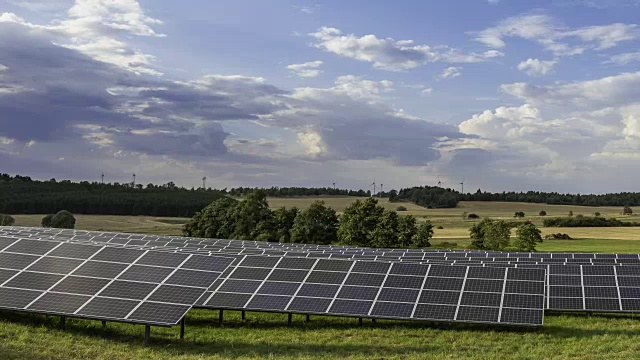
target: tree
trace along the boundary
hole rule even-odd
[[[381,248],[393,248],[398,247],[398,231],[399,215],[394,211],[384,210],[379,222],[377,223],[375,228],[371,234],[372,241],[370,246]]]
[[[631,207],[629,206],[624,206],[623,211],[623,215],[632,215],[633,213],[633,211]]]
[[[595,212],[594,215],[596,217],[598,217],[602,214],[599,212]]]
[[[336,242],[338,238],[338,219],[335,210],[325,206],[324,201],[315,201],[306,209],[299,213],[294,222],[290,232],[291,236],[291,242],[298,243],[306,243],[327,245]]]
[[[517,211],[516,213],[515,211],[514,218],[523,218],[525,217],[525,213],[521,211]]]
[[[412,246],[414,238],[417,233],[417,222],[415,217],[408,215],[399,218],[398,222],[397,235],[397,246],[400,248],[407,248]]]
[[[569,211],[568,216],[571,217],[574,215],[573,212],[574,211]]]
[[[434,231],[433,230],[433,226],[430,221],[425,221],[427,222],[422,223],[418,226],[416,235],[413,238],[412,248],[425,248],[431,246],[430,241],[432,239]]]
[[[238,202],[228,197],[223,197],[213,202],[195,215],[184,227],[183,234],[187,236],[206,238],[212,238],[227,239],[231,237],[235,228],[233,214]]]
[[[470,228],[470,237],[472,240],[472,246],[478,249],[501,250],[505,248],[509,245],[510,231],[510,226],[507,222],[500,220],[485,219]]]
[[[485,227],[484,232],[484,243],[487,248],[491,250],[502,250],[509,246],[510,232],[510,227],[508,223],[502,220],[498,220],[496,221],[492,221],[489,225]]]
[[[1,214],[0,215],[0,226],[12,226],[15,224],[15,220],[11,215]]]
[[[543,210],[539,212],[539,216],[545,216],[547,215],[546,211]]]
[[[295,220],[299,213],[299,209],[295,207],[288,209],[282,207],[273,211],[273,217],[276,229],[276,237],[279,242],[287,243],[291,242],[291,237],[290,232],[294,225]]]
[[[243,240],[272,241],[277,241],[276,236],[276,229],[273,220],[273,216],[268,204],[266,197],[266,192],[259,190],[249,194],[246,199],[238,204],[235,208],[233,213],[234,225],[233,238]]]
[[[44,227],[51,227],[51,225],[52,219],[54,215],[53,214],[49,214],[44,217],[43,218],[41,221],[41,226]]]
[[[516,231],[516,238],[514,242],[515,247],[520,251],[524,251],[529,252],[535,251],[536,244],[543,242],[541,232],[534,224],[530,223],[525,223],[520,225],[519,225]]]
[[[403,212],[403,211],[407,211],[407,208],[404,206],[398,206],[396,209],[396,211]]]
[[[53,228],[62,228],[71,229],[75,228],[76,219],[71,213],[65,210],[62,210],[57,213],[51,218],[50,226]]]
[[[339,241],[345,245],[360,246],[369,246],[372,242],[372,233],[384,212],[384,208],[377,205],[377,200],[373,198],[368,198],[363,201],[357,200],[345,208],[343,213],[340,217],[339,221],[338,236]]]

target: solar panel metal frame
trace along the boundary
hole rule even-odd
[[[129,262],[98,260],[98,256],[107,255],[106,249],[113,251],[114,247],[72,243],[59,241],[12,238],[5,238],[0,249],[0,254],[7,258],[32,257],[31,261],[18,265],[5,262],[0,263],[0,271],[6,275],[0,279],[0,309],[21,312],[37,313],[60,316],[159,326],[171,326],[177,324],[184,315],[193,307],[195,300],[190,303],[184,302],[170,302],[153,300],[153,296],[164,290],[177,287],[197,293],[203,294],[207,289],[231,263],[235,259],[219,257],[209,257],[190,254],[164,253],[128,248],[127,251],[136,256],[134,261]],[[161,282],[121,282],[125,284],[151,284],[153,288],[141,299],[124,298],[109,296],[101,296],[102,292],[118,281],[120,276],[128,271],[134,264],[152,268],[172,270]],[[96,303],[105,299],[129,301],[132,306],[125,316],[116,317],[84,312],[85,308]],[[77,272],[89,264],[112,265],[118,264],[121,269],[116,277],[81,275]],[[198,273],[207,274],[211,280],[207,286],[196,286],[177,284],[173,278],[181,272]],[[104,285],[88,293],[75,289],[63,291],[55,290],[67,280],[80,281],[77,279],[93,280]],[[31,267],[41,263],[45,259],[49,260],[49,266],[58,263],[75,261],[76,265],[67,271],[59,270],[54,273],[45,271],[31,271]],[[175,258],[182,261],[178,266],[170,267],[138,262],[156,256],[152,254],[166,254],[164,258]],[[88,251],[92,254],[63,256],[55,252],[70,244]],[[173,320],[156,317],[154,308],[164,308],[164,313],[168,315],[173,310]],[[199,269],[203,262],[214,266],[221,271]],[[29,247],[45,245],[50,249],[44,252],[31,250]],[[15,302],[20,299],[20,294],[33,296],[28,298],[20,306]],[[27,285],[29,281],[40,286],[37,290]],[[79,307],[68,308],[74,301],[78,301]],[[187,262],[194,262],[196,266],[187,266]],[[63,305],[59,298],[66,299]],[[19,248],[23,252],[14,252]]]

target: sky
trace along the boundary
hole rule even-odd
[[[107,182],[130,182],[134,172],[138,183],[175,183],[188,187],[200,185],[205,175],[209,186],[219,188],[245,186],[333,186],[366,190],[373,181],[387,189],[444,182],[444,186],[466,191],[552,191],[578,193],[639,191],[640,161],[640,7],[640,0],[470,0],[464,1],[210,0],[0,0],[0,172],[48,178],[99,181],[103,172]]]

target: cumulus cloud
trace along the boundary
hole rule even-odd
[[[531,76],[545,75],[551,71],[556,63],[556,61],[547,61],[536,59],[530,58],[523,61],[518,64],[517,68]]]
[[[424,96],[427,96],[432,94],[433,90],[433,88],[425,88],[421,90],[420,94]]]
[[[459,50],[445,46],[416,45],[412,40],[395,40],[391,38],[379,38],[375,35],[371,34],[359,37],[354,34],[345,34],[339,29],[328,27],[322,27],[316,32],[308,34],[316,40],[315,46],[326,51],[345,57],[361,61],[372,63],[375,68],[393,71],[399,71],[417,68],[428,63],[438,62],[461,63],[469,63],[485,61],[502,55],[501,51],[491,50],[480,53],[465,53]]]
[[[603,63],[607,64],[611,64],[624,65],[634,62],[640,62],[640,52],[632,52],[628,53],[623,53],[614,55],[610,57],[611,58]]]
[[[460,67],[449,67],[445,69],[444,69],[442,73],[437,77],[440,79],[444,79],[455,78],[461,76],[461,72],[462,68]]]
[[[317,77],[322,71],[318,69],[323,63],[323,61],[316,60],[318,61],[314,61],[298,64],[292,64],[287,66],[287,70],[288,69],[296,76],[302,78],[310,78]]]
[[[601,50],[613,47],[622,42],[640,38],[640,30],[637,24],[630,24],[616,23],[605,25],[584,27],[572,29],[561,23],[549,15],[542,13],[526,14],[508,18],[499,22],[495,25],[473,34],[476,41],[495,49],[501,49],[505,47],[507,38],[519,38],[535,42],[558,57],[565,56],[578,55],[589,49]]]

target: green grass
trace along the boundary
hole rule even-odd
[[[347,358],[352,359],[491,359],[507,358],[530,359],[631,359],[640,356],[640,317],[573,314],[568,315],[554,314],[545,316],[545,325],[540,328],[524,328],[420,322],[379,321],[374,324],[367,320],[360,327],[353,318],[312,317],[310,323],[305,323],[303,315],[294,316],[293,327],[286,326],[286,316],[279,314],[247,313],[247,322],[241,322],[238,312],[225,312],[225,321],[221,326],[217,322],[217,311],[205,310],[192,310],[187,319],[186,337],[184,341],[178,340],[178,328],[152,328],[151,344],[146,347],[142,344],[144,326],[110,323],[103,329],[98,321],[68,320],[67,331],[59,330],[56,317],[0,312],[0,358],[5,359],[232,359],[262,359],[266,358],[303,359]]]

